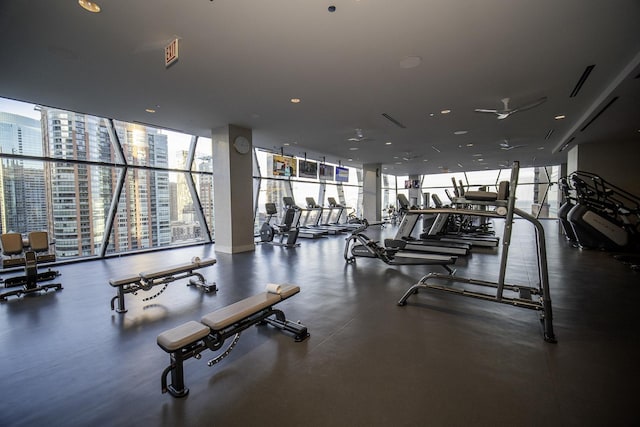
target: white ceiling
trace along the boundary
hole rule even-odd
[[[444,169],[454,171],[486,169],[519,159],[523,166],[557,164],[567,160],[561,146],[595,142],[640,141],[640,1],[636,0],[324,0],[97,0],[103,11],[94,15],[79,7],[76,0],[50,0],[46,1],[2,0],[0,4],[0,38],[3,47],[0,68],[0,96],[134,122],[151,124],[209,137],[211,129],[231,123],[253,129],[253,145],[292,154],[348,164],[382,163],[389,174],[434,173]],[[512,108],[546,96],[544,104],[499,121],[495,115],[474,112],[474,108],[499,109],[507,96]],[[180,39],[178,62],[167,69],[164,65],[164,47],[174,36]],[[596,65],[577,96],[569,96],[588,65]],[[415,68],[400,67],[404,57],[419,56],[423,61]],[[360,128],[366,141],[349,142]],[[402,129],[383,116],[384,112],[404,125]],[[518,148],[503,150],[499,144],[505,141]],[[144,111],[150,106],[158,110],[153,115]],[[565,120],[553,120],[557,114],[567,115]],[[302,99],[298,105],[289,101],[294,97]],[[598,114],[598,118],[582,130]]]

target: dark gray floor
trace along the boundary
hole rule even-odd
[[[8,426],[402,426],[586,426],[638,425],[636,385],[640,377],[638,304],[640,293],[639,275],[604,253],[577,250],[568,246],[558,234],[556,222],[546,222],[549,264],[557,345],[544,342],[536,312],[457,296],[425,291],[413,296],[405,308],[395,305],[406,289],[434,267],[414,266],[392,267],[374,259],[359,259],[356,265],[345,265],[343,258],[344,235],[315,241],[303,240],[296,250],[260,245],[255,252],[235,255],[215,254],[212,247],[198,247],[61,266],[64,290],[0,303],[0,426]],[[245,330],[235,350],[221,363],[209,369],[205,360],[213,353],[205,352],[202,360],[187,360],[185,378],[191,394],[182,400],[160,392],[160,377],[169,356],[155,344],[158,333],[263,290],[267,282],[293,282],[302,288],[301,293],[279,305],[289,317],[307,324],[312,337],[301,343],[266,325]],[[128,314],[112,313],[108,302],[115,293],[107,279],[162,264],[176,264],[196,256],[215,256],[219,263],[203,272],[221,288],[216,294],[203,294],[176,281],[158,298],[144,303],[141,296],[127,295]],[[511,283],[537,284],[532,231],[527,223],[516,222],[507,277]],[[459,261],[457,275],[496,281],[499,257],[490,250]]]

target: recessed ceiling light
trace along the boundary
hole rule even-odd
[[[461,168],[463,168],[463,165],[459,163],[457,165]]]
[[[537,150],[543,150],[546,148],[542,146],[537,148],[539,149]]]
[[[354,160],[352,158],[348,158],[348,159],[346,160],[350,162]]]
[[[298,98],[292,98],[291,97],[290,102],[296,104],[301,102],[302,101]]]
[[[151,108],[147,108],[144,110],[148,113],[155,113],[156,111],[155,109]]]
[[[385,145],[392,145],[392,142],[388,141],[389,142],[385,142]]]
[[[473,154],[472,157],[482,157],[482,154],[480,153],[475,153],[477,154]]]
[[[441,114],[447,114],[451,113],[451,110],[449,109],[443,109],[445,110],[441,110]]]
[[[434,117],[436,115],[434,113],[430,113],[429,115],[430,117]]]
[[[474,144],[472,143],[467,143],[466,146],[469,147],[473,147]]]
[[[287,142],[282,144],[285,146],[289,146],[291,144]]]
[[[359,149],[358,147],[350,147],[349,150],[351,151],[355,151]]]
[[[553,118],[556,120],[561,120],[566,118],[566,116],[564,115],[558,115]]]
[[[414,68],[420,65],[422,61],[421,57],[417,56],[408,56],[401,59],[399,64],[400,68],[407,69]]]
[[[78,4],[83,8],[88,11],[93,13],[97,13],[101,11],[100,7],[97,3],[85,0],[78,0]]]
[[[423,159],[423,162],[428,162],[428,159]]]
[[[460,131],[455,131],[454,134],[457,135],[463,135],[468,133],[468,131],[466,130],[458,130]]]
[[[400,161],[396,162],[395,163],[395,164],[402,165],[402,162]]]

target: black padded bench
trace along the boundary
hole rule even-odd
[[[225,350],[216,357],[208,361],[208,366],[215,365],[228,355],[235,346],[239,339],[240,333],[254,324],[268,323],[280,329],[293,333],[296,343],[305,340],[309,335],[306,326],[288,321],[282,311],[273,308],[274,305],[298,293],[301,288],[293,285],[279,285],[269,284],[265,292],[252,296],[217,310],[202,317],[200,322],[190,321],[162,333],[157,338],[157,344],[170,355],[170,365],[163,371],[161,381],[163,393],[169,392],[173,397],[185,397],[189,392],[184,383],[184,375],[183,362],[190,358],[200,359],[200,353],[207,349],[214,351],[220,350],[226,339],[233,336],[233,340]],[[171,384],[167,385],[167,376],[171,372]]]
[[[111,286],[117,288],[117,295],[111,299],[111,310],[115,310],[119,313],[123,313],[127,311],[125,308],[124,295],[128,293],[136,293],[142,290],[147,291],[156,286],[161,285],[165,285],[163,289],[154,295],[143,299],[147,301],[154,298],[163,292],[167,285],[172,282],[184,278],[191,277],[187,286],[195,286],[205,292],[217,291],[216,283],[208,284],[203,275],[194,270],[214,265],[217,260],[210,258],[202,259],[195,257],[190,261],[192,262],[165,267],[157,270],[142,272],[136,275],[130,275],[112,279],[109,282]],[[118,303],[117,309],[115,306],[116,299]]]

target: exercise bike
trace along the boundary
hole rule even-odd
[[[285,211],[282,225],[271,225],[272,218],[277,215],[277,209],[275,203],[265,203],[267,218],[261,227],[260,232],[260,243],[264,243],[291,248],[301,245],[297,241],[299,230],[298,225],[300,217],[300,210],[289,207]],[[279,240],[274,242],[275,236],[279,236]]]

